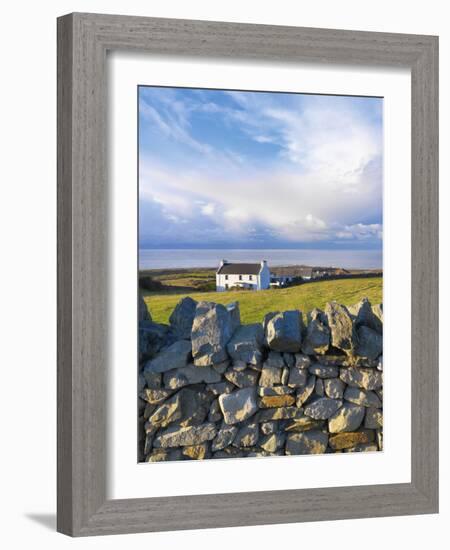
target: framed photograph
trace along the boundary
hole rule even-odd
[[[58,19],[58,531],[75,536],[432,513],[438,511],[438,207],[438,37],[72,13]]]

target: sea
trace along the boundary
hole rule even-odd
[[[202,267],[216,268],[222,259],[232,262],[246,262],[255,263],[266,259],[269,266],[309,265],[308,266],[338,267],[350,269],[382,269],[382,250],[331,250],[309,249],[139,249],[139,269],[187,268]]]

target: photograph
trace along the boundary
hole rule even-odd
[[[328,95],[312,93],[171,87],[139,85],[137,89],[138,159],[138,354],[137,394],[138,462],[152,462],[383,451],[383,97]]]

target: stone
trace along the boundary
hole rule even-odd
[[[352,317],[347,308],[334,301],[326,304],[325,312],[331,333],[331,344],[336,348],[340,349],[349,354],[352,354],[357,344],[357,336]]]
[[[177,395],[179,395],[181,400],[182,415],[178,423],[181,427],[192,425],[198,425],[203,423],[206,419],[209,413],[210,407],[213,400],[213,396],[205,391],[203,386],[197,386],[193,385],[180,390]]]
[[[329,354],[320,356],[320,363],[324,365],[330,366],[345,367],[359,367],[372,368],[377,367],[379,360],[377,359],[370,359],[366,357],[362,357],[354,355],[333,355]]]
[[[259,427],[258,423],[250,423],[241,427],[238,431],[236,436],[233,441],[233,446],[238,447],[252,447],[256,445],[259,437]]]
[[[229,361],[227,360],[220,363],[214,364],[213,363],[212,367],[217,373],[222,374],[226,371],[229,366]]]
[[[155,323],[149,320],[139,322],[138,338],[139,342],[139,357],[140,361],[154,357],[161,349],[170,342],[169,327],[166,325]]]
[[[330,329],[324,324],[317,319],[311,319],[307,325],[305,337],[302,343],[302,347],[301,348],[302,352],[308,355],[319,354],[323,354],[327,352],[330,344]]]
[[[321,363],[313,363],[308,369],[309,373],[317,376],[320,378],[334,378],[339,376],[339,369],[338,367],[322,365]]]
[[[282,370],[281,383],[282,385],[287,386],[290,374],[290,368],[286,367],[285,366]]]
[[[237,371],[233,368],[227,371],[224,375],[227,380],[232,383],[236,386],[240,388],[244,388],[254,386],[256,385],[259,377],[259,372],[248,369],[244,371]]]
[[[174,460],[178,460],[182,459],[182,454],[180,449],[172,449],[174,450],[158,448],[152,451],[152,453],[146,458],[147,462],[162,462]]]
[[[260,398],[258,403],[260,408],[286,407],[295,404],[295,400],[294,396],[290,395],[278,395],[274,396],[265,396]]]
[[[164,381],[164,386],[173,388],[180,387],[187,384],[212,383],[220,382],[222,378],[220,374],[216,372],[216,370],[211,367],[205,367],[199,368],[192,364],[191,364],[184,367],[166,372],[163,377]],[[186,380],[186,384],[182,383]]]
[[[370,302],[367,298],[364,298],[357,304],[348,309],[355,315],[355,320],[354,322],[357,329],[362,326],[366,326],[379,333],[382,334],[383,328],[382,317],[381,313],[381,319],[375,314]]]
[[[278,352],[273,351],[269,351],[269,353],[265,362],[264,361],[264,365],[269,367],[280,368],[280,369],[285,367],[285,362],[283,356],[285,354],[282,354]]]
[[[377,332],[370,328],[365,326],[361,326],[357,331],[358,338],[358,342],[355,353],[359,356],[366,357],[370,359],[376,359],[382,352],[383,343],[383,339],[381,335]]]
[[[192,348],[190,342],[185,340],[179,340],[161,351],[157,356],[146,363],[144,367],[144,376],[146,372],[162,373],[174,369],[183,367],[187,365],[191,356]]]
[[[216,304],[209,302],[199,302],[196,307],[195,315],[192,327],[191,337],[192,339],[192,351],[195,366],[206,366],[224,362],[228,357],[226,347],[234,332],[239,324],[239,310],[235,305],[231,311],[221,304]]]
[[[284,353],[282,354],[285,365],[289,368],[293,368],[295,365],[295,355],[291,353]]]
[[[330,447],[335,450],[347,449],[354,447],[359,444],[369,443],[373,440],[373,436],[367,431],[357,431],[355,432],[342,432],[331,435],[328,442]]]
[[[238,371],[242,371],[246,370],[247,366],[247,363],[243,361],[239,360],[235,360],[234,362],[233,360],[232,366],[233,370]],[[222,374],[224,373],[226,369],[224,370],[223,370]]]
[[[362,443],[364,444],[359,444],[353,447],[344,449],[344,452],[374,452],[378,451],[378,447],[377,444],[373,443]]]
[[[259,386],[264,386],[269,387],[277,384],[281,384],[282,368],[269,366],[265,363],[262,369],[261,374],[259,378]]]
[[[208,421],[211,422],[217,422],[221,420],[222,420],[222,415],[220,407],[218,401],[218,399],[216,399],[211,403],[208,415]]]
[[[372,306],[372,310],[375,316],[380,320],[381,324],[383,324],[383,305],[381,304],[377,304]]]
[[[382,373],[376,369],[364,368],[355,368],[352,367],[348,368],[341,368],[340,373],[340,379],[348,385],[352,387],[358,387],[367,390],[376,390],[382,387]]]
[[[285,432],[301,432],[315,429],[316,430],[322,430],[325,426],[325,421],[319,420],[315,420],[306,416],[302,417],[294,420],[285,426]]]
[[[143,393],[143,399],[152,405],[158,404],[164,401],[173,394],[173,391],[168,389],[150,389],[146,388]]]
[[[228,447],[214,453],[213,458],[217,459],[221,458],[240,458],[245,456],[245,454],[240,449],[232,447]]]
[[[219,402],[226,424],[234,424],[245,420],[253,415],[259,409],[256,400],[256,389],[252,387],[238,390],[228,394],[223,394],[219,396]]]
[[[227,394],[232,392],[235,388],[235,386],[231,383],[227,381],[223,381],[221,382],[209,384],[207,385],[207,389],[211,391],[214,395]]]
[[[284,385],[279,386],[265,387],[259,386],[257,389],[257,394],[262,397],[267,396],[283,396],[291,394],[294,392],[294,388]]]
[[[268,452],[272,453],[283,447],[285,443],[286,437],[285,433],[274,433],[272,434],[266,435],[262,437],[258,444],[262,449]]]
[[[379,371],[383,371],[383,357],[381,354],[379,358],[378,357],[378,362],[376,367]]]
[[[212,442],[211,449],[214,452],[221,450],[231,445],[235,437],[238,432],[238,428],[235,426],[227,426],[225,425],[220,428],[215,438]]]
[[[362,389],[349,386],[346,389],[344,395],[344,399],[352,403],[366,407],[381,408],[382,404],[375,392],[371,391],[367,391]]]
[[[323,380],[319,378],[316,378],[316,381],[314,389],[314,393],[319,396],[322,397],[325,395],[324,388]]]
[[[286,455],[322,454],[325,453],[328,442],[328,435],[322,431],[313,430],[309,431],[296,433],[287,434],[285,451]]]
[[[301,369],[306,369],[310,366],[312,362],[310,358],[306,355],[301,353],[297,353],[296,355],[295,353],[295,367]]]
[[[336,412],[343,404],[342,400],[337,399],[333,399],[325,397],[321,397],[312,402],[305,407],[304,411],[305,415],[317,420],[325,420],[333,416]]]
[[[297,395],[296,402],[297,407],[301,407],[310,397],[315,389],[316,377],[312,375],[308,377],[306,385],[304,387],[297,391]]]
[[[379,429],[375,431],[375,438],[378,448],[378,450],[382,451],[383,449],[383,433],[382,429]]]
[[[263,435],[267,435],[274,434],[277,430],[278,426],[278,422],[276,421],[267,421],[269,422],[264,422],[260,423],[260,430]]]
[[[145,381],[146,386],[151,389],[160,389],[161,387],[161,381],[162,377],[160,373],[150,372],[143,371],[142,375]]]
[[[333,415],[328,420],[328,429],[330,433],[348,432],[357,430],[360,426],[363,420],[366,411],[365,407],[350,403],[344,402],[343,406]]]
[[[266,341],[270,349],[277,351],[294,353],[300,351],[301,343],[301,337],[303,325],[301,314],[298,310],[294,310],[278,313],[268,321],[265,334]]]
[[[342,399],[344,395],[345,384],[338,378],[328,378],[323,381],[325,396],[336,399]]]
[[[175,335],[180,339],[190,339],[194,317],[195,317],[197,302],[190,297],[184,297],[176,305],[169,318],[169,322]]]
[[[163,448],[170,447],[177,447],[198,445],[206,441],[214,439],[217,433],[217,429],[214,423],[203,423],[205,424],[183,427],[175,426],[171,426],[160,432],[158,436],[155,439],[154,446]]]
[[[366,413],[364,420],[364,427],[368,429],[375,429],[380,430],[383,426],[383,414],[381,410],[377,408],[372,408],[368,407]]]
[[[181,404],[183,396],[178,393],[168,399],[154,411],[148,420],[149,424],[154,432],[161,427],[165,427],[174,422],[179,421],[182,417],[182,409]]]
[[[264,335],[262,327],[260,323],[244,325],[237,328],[227,346],[228,353],[233,360],[242,361],[246,363],[257,364],[262,361],[262,352],[264,339]]]
[[[182,448],[182,455],[190,459],[197,460],[202,460],[208,457],[209,451],[209,447],[207,442],[197,445],[190,446],[186,446]]]
[[[265,422],[277,420],[283,420],[300,418],[304,416],[303,409],[292,406],[288,407],[279,407],[267,409],[263,409],[259,411],[254,421],[261,422]]]
[[[143,298],[142,295],[139,295],[138,316],[138,321],[152,321],[151,315]]]
[[[308,369],[294,367],[290,369],[288,382],[288,386],[294,388],[303,387],[307,383],[308,377]]]

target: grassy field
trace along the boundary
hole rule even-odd
[[[242,323],[248,323],[261,322],[266,312],[296,309],[306,312],[316,307],[323,309],[327,302],[334,300],[345,305],[352,305],[365,296],[374,304],[382,302],[382,277],[334,280],[309,283],[284,289],[272,289],[255,292],[247,291],[211,292],[194,292],[182,293],[164,292],[158,293],[144,292],[143,296],[154,321],[167,324],[170,315],[175,306],[182,297],[189,296],[199,301],[210,301],[225,304],[235,301],[239,301]]]

